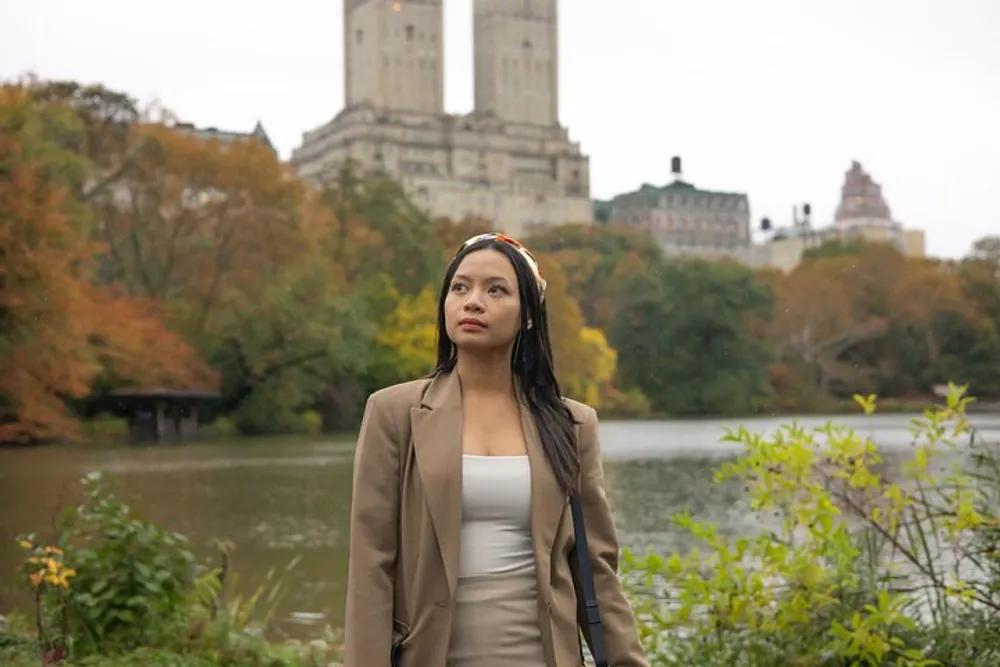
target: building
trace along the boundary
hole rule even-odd
[[[810,211],[807,204],[803,216],[795,215],[791,226],[774,229],[767,241],[754,247],[752,261],[753,265],[772,267],[789,272],[799,263],[805,251],[832,241],[848,242],[855,241],[890,243],[908,257],[924,257],[926,253],[924,231],[914,229],[905,229],[902,224],[894,220],[880,187],[856,160],[846,173],[833,224],[820,228],[813,228],[810,219]]]
[[[292,162],[299,176],[312,183],[331,181],[346,167],[399,180],[417,205],[434,215],[458,220],[468,217],[491,219],[495,227],[516,235],[534,227],[592,221],[588,159],[559,122],[558,93],[558,0],[474,0],[475,109],[467,114],[444,113],[443,0],[344,0],[345,108],[330,121],[304,134],[302,144],[292,152]]]
[[[717,192],[699,189],[682,178],[680,157],[673,157],[672,162],[673,181],[665,186],[643,185],[636,191],[619,195],[608,201],[596,201],[594,207],[595,218],[601,223],[620,225],[639,229],[653,236],[666,254],[692,256],[710,259],[733,259],[744,262],[748,261],[751,247],[750,226],[750,209],[747,195],[741,193]]]
[[[191,123],[175,123],[170,127],[175,131],[207,140],[216,140],[222,142],[228,142],[255,139],[259,141],[275,153],[277,152],[259,120],[251,132],[241,132],[221,130],[214,127],[200,128]]]

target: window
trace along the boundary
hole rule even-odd
[[[358,28],[355,35],[356,39],[356,43],[360,45],[363,41],[363,30],[359,29]]]
[[[415,36],[415,30],[413,25],[407,25],[405,28],[405,33],[407,41],[413,41]]]

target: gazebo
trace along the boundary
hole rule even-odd
[[[198,428],[198,405],[204,402],[220,398],[220,392],[199,388],[174,389],[161,387],[138,387],[113,390],[106,395],[115,412],[127,417],[129,437],[134,441],[163,441],[187,439],[196,436]]]

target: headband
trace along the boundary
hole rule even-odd
[[[498,241],[506,244],[515,249],[522,257],[526,262],[534,277],[538,286],[542,302],[544,300],[546,287],[547,283],[543,277],[537,261],[531,253],[522,243],[515,239],[501,233],[493,232],[489,232],[474,236],[465,241],[462,247],[463,250],[472,245],[483,241],[492,240]]]

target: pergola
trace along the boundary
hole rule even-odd
[[[220,398],[220,392],[199,388],[174,389],[159,387],[139,387],[113,390],[107,396],[117,412],[127,418],[130,439],[137,441],[158,441],[187,439],[196,436],[198,428],[198,407],[200,403]]]

